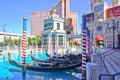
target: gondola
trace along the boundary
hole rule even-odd
[[[63,63],[67,63],[67,60],[65,59],[54,58],[50,59],[43,60],[39,58],[33,57],[31,53],[31,58],[33,61],[42,62],[54,62]]]
[[[73,54],[65,55],[61,56],[61,57],[49,59],[45,60],[40,60],[42,59],[38,58],[32,56],[32,51],[31,54],[31,58],[33,61],[42,62],[52,62],[65,63],[67,64],[72,63],[70,64],[74,63],[79,62],[80,59],[81,61],[82,56],[79,57],[79,56]]]
[[[70,60],[70,58],[75,58],[79,60],[80,59],[82,59],[82,54],[81,53],[77,54],[66,54],[62,56],[61,57],[59,53],[58,57],[55,52],[54,55],[53,54],[52,59],[56,59],[57,58],[62,60],[63,59],[67,59],[63,56],[67,56]],[[50,56],[47,52],[47,50],[45,54],[47,57],[51,57]]]
[[[73,69],[78,67],[81,66],[81,59],[80,61],[72,64],[63,64],[65,63],[61,64],[56,63],[58,62],[54,63],[44,63],[46,62],[42,63],[37,63],[39,62],[35,63],[37,64],[33,63],[26,64],[26,69],[29,70],[43,72],[49,72],[54,71],[52,72],[57,71],[61,71]],[[22,63],[14,62],[16,61],[12,60],[10,55],[8,55],[8,59],[10,64],[20,68],[22,68],[23,64],[22,66]]]
[[[54,59],[58,57],[59,59],[61,58],[61,59],[65,59],[62,57],[61,56],[59,53],[58,56],[57,56],[55,52],[54,53],[52,57],[53,59],[54,57]],[[51,57],[50,56],[46,50],[45,54],[47,57]]]

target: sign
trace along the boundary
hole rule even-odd
[[[94,22],[94,13],[89,13],[91,14],[86,14],[86,22]]]
[[[65,25],[65,30],[73,30],[73,25],[67,25],[66,27]]]
[[[81,38],[81,35],[71,35],[70,39],[71,38]]]
[[[116,6],[118,7],[108,8],[106,11],[106,18],[109,18],[116,17],[120,16],[120,6]]]
[[[68,18],[66,21],[66,25],[64,29],[66,30],[67,34],[68,34],[72,33],[70,32],[73,31],[72,18]]]
[[[99,35],[97,37],[96,35],[96,40],[104,40],[103,36]]]
[[[53,28],[53,21],[50,19],[46,20],[44,22],[45,26],[44,24],[44,30],[51,29]]]
[[[68,18],[66,22],[67,26],[68,25],[72,24],[72,18]]]

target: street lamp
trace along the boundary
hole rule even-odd
[[[6,38],[5,34],[5,30],[6,24],[4,24],[3,26],[2,24],[4,35],[4,46],[5,44],[5,38]]]
[[[107,24],[107,29],[112,29],[113,31],[113,49],[115,49],[115,43],[114,32],[117,28],[118,29],[119,22],[117,20],[116,23],[114,19],[113,21],[113,25],[110,27],[108,22]]]

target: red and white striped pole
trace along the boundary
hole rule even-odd
[[[52,31],[50,34],[50,44],[49,42],[50,46],[50,59],[52,59]]]
[[[86,78],[86,48],[87,50],[86,46],[87,48],[86,43],[86,36],[87,38],[86,29],[86,16],[84,14],[82,17],[82,80],[85,80]]]
[[[22,75],[24,79],[26,75],[26,29],[27,19],[25,18],[23,18],[23,34],[22,38],[23,36],[22,41],[22,65],[23,63],[22,71]]]

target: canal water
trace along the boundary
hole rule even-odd
[[[81,73],[80,69],[74,69],[72,70],[67,71],[55,72],[39,72],[31,71],[27,70],[26,73],[26,79],[24,80],[80,80],[81,78]],[[1,70],[0,75],[0,80],[23,80],[22,77],[22,73],[21,68],[18,68],[14,66],[9,64],[8,60],[8,56],[7,54],[4,54],[0,55],[0,72]],[[19,54],[13,54],[11,55],[12,59],[18,62],[21,62],[22,61],[21,54],[17,53]],[[37,57],[37,56],[41,58],[42,59],[46,59],[48,58],[44,55],[46,54],[32,54]],[[28,53],[26,59],[27,59],[27,63],[31,63],[32,61],[30,55],[30,53]]]

